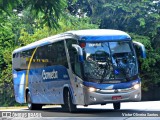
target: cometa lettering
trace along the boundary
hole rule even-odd
[[[52,72],[46,72],[44,69],[42,72],[42,78],[43,80],[52,79],[57,79],[58,77],[58,71],[53,70]]]

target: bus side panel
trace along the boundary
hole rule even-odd
[[[67,70],[64,66],[58,65],[54,66],[49,66],[44,68],[32,69],[29,72],[29,87],[28,85],[31,94],[32,100],[33,103],[50,104],[63,104],[63,86],[70,83],[69,78],[69,76]]]
[[[25,80],[26,71],[25,70],[23,71],[18,71],[18,72],[14,70],[13,72],[13,76],[14,90],[15,98],[18,103],[25,103],[25,90],[26,78]]]

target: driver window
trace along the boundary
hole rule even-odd
[[[81,75],[81,71],[80,62],[78,60],[78,56],[76,52],[74,64],[74,70],[75,74],[79,76],[79,77],[83,76]]]
[[[77,44],[77,40],[73,39],[67,39],[66,42],[69,54],[70,60],[71,68],[74,73],[80,77],[81,77],[81,70],[80,63],[78,61],[78,55],[76,49],[72,47],[72,44]]]

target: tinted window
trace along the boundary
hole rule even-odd
[[[48,50],[49,56],[49,60],[51,63],[51,65],[62,65],[68,68],[67,57],[66,58],[66,53],[64,45],[64,41],[59,41],[61,42],[58,42],[54,44],[48,46],[49,50],[48,48],[49,52]]]
[[[58,42],[51,44],[43,46],[38,47],[35,54],[34,54],[30,67],[30,69],[41,68],[48,66],[58,65],[62,65],[66,67],[68,67],[67,59],[64,45],[64,41],[59,41],[61,42]],[[34,51],[36,48],[33,49],[25,51],[23,51],[20,53],[13,54],[13,58],[20,58],[17,60],[18,59],[14,60],[16,59],[13,60],[16,67],[18,63],[21,66],[17,68],[20,69],[27,69],[28,67],[28,65],[32,56]]]
[[[37,64],[34,66],[37,68],[39,68],[47,66],[60,65],[64,65],[62,66],[68,67],[66,55],[64,44],[64,41],[59,41],[61,42],[58,42],[44,46],[39,47],[37,50],[35,55],[33,59],[33,64]],[[37,63],[34,63],[35,62]]]

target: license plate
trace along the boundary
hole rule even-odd
[[[122,99],[122,96],[112,96],[112,100],[117,100]]]

